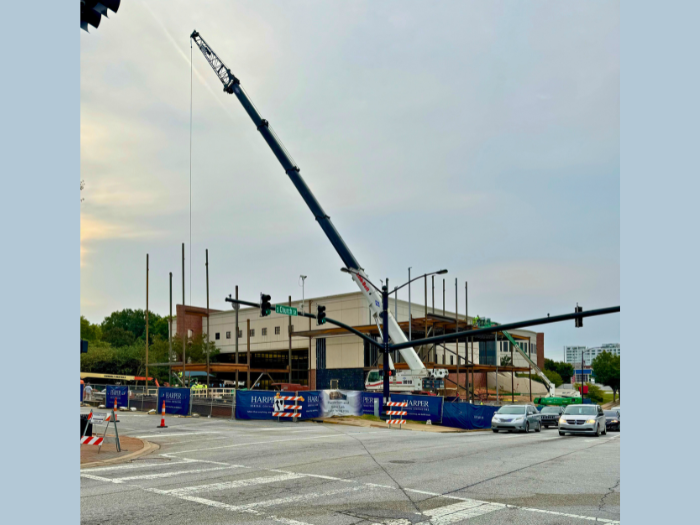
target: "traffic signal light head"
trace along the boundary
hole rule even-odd
[[[82,29],[88,32],[88,27],[91,26],[95,28],[99,27],[102,16],[108,17],[108,9],[115,13],[118,11],[120,4],[120,0],[81,0],[80,9],[80,24]]]
[[[317,305],[317,325],[325,324],[326,320],[326,307],[321,305]]]
[[[271,311],[271,305],[270,301],[272,296],[261,293],[260,298],[260,316],[263,317],[270,315]]]
[[[578,327],[583,327],[583,318],[576,318],[575,321],[575,327],[580,328]],[[583,311],[582,307],[581,307],[577,305],[575,308],[575,312],[578,313],[582,312]]]

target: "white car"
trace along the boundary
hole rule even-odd
[[[567,406],[559,421],[559,434],[563,437],[566,433],[577,434],[592,434],[596,436],[603,434],[607,434],[606,422],[606,418],[602,407],[598,405],[580,404],[576,404]]]
[[[498,410],[494,415],[492,419],[492,431],[495,433],[501,430],[511,431],[528,432],[533,428],[536,432],[540,432],[541,428],[540,414],[534,405],[505,405]]]

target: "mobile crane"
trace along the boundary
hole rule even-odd
[[[195,29],[190,36],[222,83],[224,92],[235,95],[309,208],[321,228],[333,246],[358,287],[368,302],[371,314],[377,324],[382,317],[381,294],[370,286],[367,275],[336,230],[330,219],[300,175],[300,171],[270,126],[269,122],[262,118],[241,86],[240,82]],[[427,369],[413,348],[400,349],[401,354],[410,370],[401,370],[396,373],[391,358],[387,356],[392,372],[390,388],[395,391],[423,391],[423,379],[428,378],[443,379],[449,374],[446,369]],[[390,312],[388,318],[388,326],[381,328],[388,331],[389,338],[393,343],[407,342],[407,338]],[[381,382],[377,385],[368,379],[365,387],[372,390],[381,390]]]

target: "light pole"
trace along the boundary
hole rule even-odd
[[[305,311],[304,307],[305,303],[305,279],[308,277],[304,275],[300,275],[300,279],[302,283],[301,285],[302,287],[302,303],[301,310],[303,314]]]
[[[408,283],[409,287],[408,288],[409,308],[409,312],[408,319],[409,317],[408,336],[408,337],[409,342],[412,338],[412,330],[411,301],[411,285],[410,287],[411,279],[411,268],[413,267],[409,267],[408,270]]]

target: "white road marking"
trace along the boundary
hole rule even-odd
[[[307,438],[300,438],[280,440],[262,441],[257,442],[241,443],[226,446],[206,448],[186,450],[184,451],[173,451],[168,454],[179,454],[208,451],[229,448],[240,447],[273,443],[290,442],[296,442],[306,440],[329,438],[347,437],[347,434],[341,434],[327,435],[326,434],[319,436],[315,436]],[[384,431],[377,432],[372,432],[360,433],[364,435],[368,435],[380,433],[384,433]]]
[[[109,482],[119,484],[129,481],[142,480],[147,480],[170,477],[179,475],[183,475],[231,469],[236,468],[243,468],[238,465],[228,465],[228,466],[203,469],[170,472],[155,474],[149,474],[138,476],[133,476],[118,478],[107,478],[81,473],[81,477],[96,480]]]
[[[215,491],[273,483],[302,478],[306,476],[299,474],[284,474],[286,475],[252,478],[204,485],[192,486],[163,491],[173,495],[182,495],[205,491],[208,492]]]
[[[238,508],[243,509],[265,507],[273,506],[326,497],[343,493],[365,490],[365,487],[361,486],[357,486],[355,487],[346,487],[321,493],[315,493],[303,494],[270,500],[266,500],[238,506]]]
[[[476,500],[465,500],[458,503],[426,511],[422,514],[429,517],[430,521],[422,523],[425,525],[446,525],[490,513],[495,511],[504,509],[506,506],[503,504],[490,503]]]
[[[167,492],[156,489],[143,489],[150,492],[171,496],[183,500],[198,503],[219,509],[252,514],[259,516],[264,516],[264,519],[270,520],[289,525],[310,525],[310,524],[286,518],[270,515],[265,516],[264,514],[252,508],[243,508],[216,501],[211,500],[194,496],[189,496],[181,494],[171,494]]]
[[[207,431],[201,432],[172,432],[166,433],[166,432],[154,434],[134,436],[137,438],[142,439],[162,437],[175,437],[195,435],[214,434],[220,434],[223,432]]]
[[[578,515],[559,512],[533,508],[520,507],[508,505],[507,508],[514,508],[525,511],[541,513],[574,518],[591,521],[603,523],[616,524],[620,524],[620,520],[615,520],[585,516]]]
[[[183,459],[182,461],[172,462],[146,463],[137,463],[139,464],[132,463],[116,466],[92,468],[81,470],[81,472],[103,472],[147,468],[149,467],[154,468],[198,462],[204,462],[204,460]],[[228,465],[228,463],[219,463],[222,465]]]

